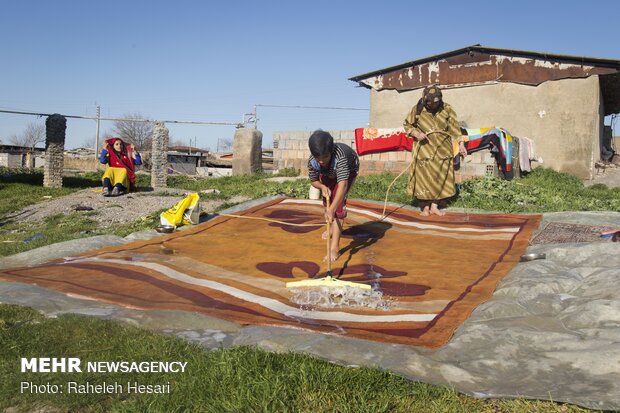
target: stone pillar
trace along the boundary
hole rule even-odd
[[[46,145],[43,187],[58,188],[62,187],[62,179],[64,164],[64,148],[66,128],[66,118],[59,114],[52,114],[46,120]]]
[[[153,130],[151,157],[151,186],[154,188],[163,188],[167,187],[167,155],[169,140],[169,131],[161,121],[156,121]]]
[[[241,128],[236,130],[234,138],[233,149],[232,175],[241,175],[262,172],[262,133],[255,129]]]

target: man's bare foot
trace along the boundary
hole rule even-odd
[[[420,214],[422,216],[428,216],[430,215],[429,208],[430,207],[424,207]]]
[[[336,261],[339,257],[340,256],[339,251],[331,251],[330,255],[331,261],[332,262]],[[327,262],[328,258],[326,255],[323,260],[325,262]]]

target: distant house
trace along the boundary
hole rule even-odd
[[[603,117],[620,112],[620,60],[594,58],[495,48],[474,45],[460,49],[355,76],[349,79],[370,90],[370,109],[369,126],[373,128],[400,128],[408,112],[421,96],[422,90],[426,85],[437,84],[443,88],[444,100],[454,107],[460,120],[470,128],[500,126],[517,136],[528,137],[534,141],[545,165],[559,171],[571,173],[582,179],[591,179],[595,173],[595,163],[601,158],[604,136]]]
[[[198,173],[207,176],[216,177],[232,175],[233,152],[223,152],[215,153],[213,152],[208,155],[207,161],[204,168],[199,169]],[[262,168],[263,172],[269,172],[273,171],[273,149],[267,148],[262,148]]]
[[[185,146],[174,146],[168,148],[168,153],[167,158],[169,173],[178,173],[190,175],[197,175],[197,169],[206,165],[207,159],[209,152],[203,149]]]
[[[13,168],[32,167],[42,167],[44,164],[45,148],[32,148],[14,145],[4,145],[0,144],[0,166],[3,167]]]
[[[94,148],[90,148],[78,147],[80,148],[76,148],[64,151],[64,155],[67,157],[78,158],[90,157],[91,158],[96,157],[100,154],[96,152]]]
[[[65,171],[91,171],[91,172],[105,169],[105,165],[102,165],[99,161],[99,153],[93,148],[87,148],[81,147],[64,151],[64,163],[63,167]]]

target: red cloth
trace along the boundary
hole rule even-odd
[[[348,181],[347,189],[344,196],[343,200],[337,208],[335,212],[335,216],[340,219],[344,219],[347,215],[346,204],[348,194],[357,176],[357,172],[351,172]],[[338,184],[335,178],[330,179],[327,175],[321,174],[320,177],[320,181],[330,189],[331,193],[331,199],[334,199],[338,190]],[[326,199],[322,198],[324,207],[326,204]]]
[[[403,129],[387,129],[365,128],[356,128],[355,133],[356,150],[359,155],[372,153],[403,150],[411,151],[413,146],[413,139],[408,137]]]
[[[106,140],[107,145],[107,149],[109,157],[109,165],[112,167],[121,167],[126,169],[128,178],[130,182],[132,188],[128,189],[133,190],[136,178],[135,173],[135,166],[132,157],[132,150],[131,146],[126,143],[119,138],[111,138]],[[113,145],[116,140],[120,140],[122,144],[122,147],[119,158],[114,150]]]

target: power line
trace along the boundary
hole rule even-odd
[[[369,111],[369,109],[363,108],[338,107],[316,106],[294,105],[283,105],[261,104],[254,104],[254,112],[250,114],[253,118],[248,121],[254,123],[254,129],[257,129],[258,120],[259,120],[257,109],[259,107],[284,108],[303,109],[337,110],[362,111]]]
[[[349,110],[370,111],[366,108],[361,108],[339,107],[335,107],[313,106],[290,105],[279,105],[261,104],[257,104],[254,106],[260,107],[264,107],[285,108],[289,108],[312,109],[316,109],[339,110]]]
[[[102,117],[81,116],[75,115],[61,115],[67,118],[98,120],[123,121],[144,122],[152,123],[156,120],[148,119],[122,118]],[[165,123],[188,124],[200,124],[221,125],[225,125],[238,126],[240,122],[220,122],[198,121],[188,121],[166,120],[161,121]],[[32,115],[36,116],[43,117],[51,116],[52,114],[32,112],[8,110],[0,109],[0,113],[6,113],[28,115]]]

